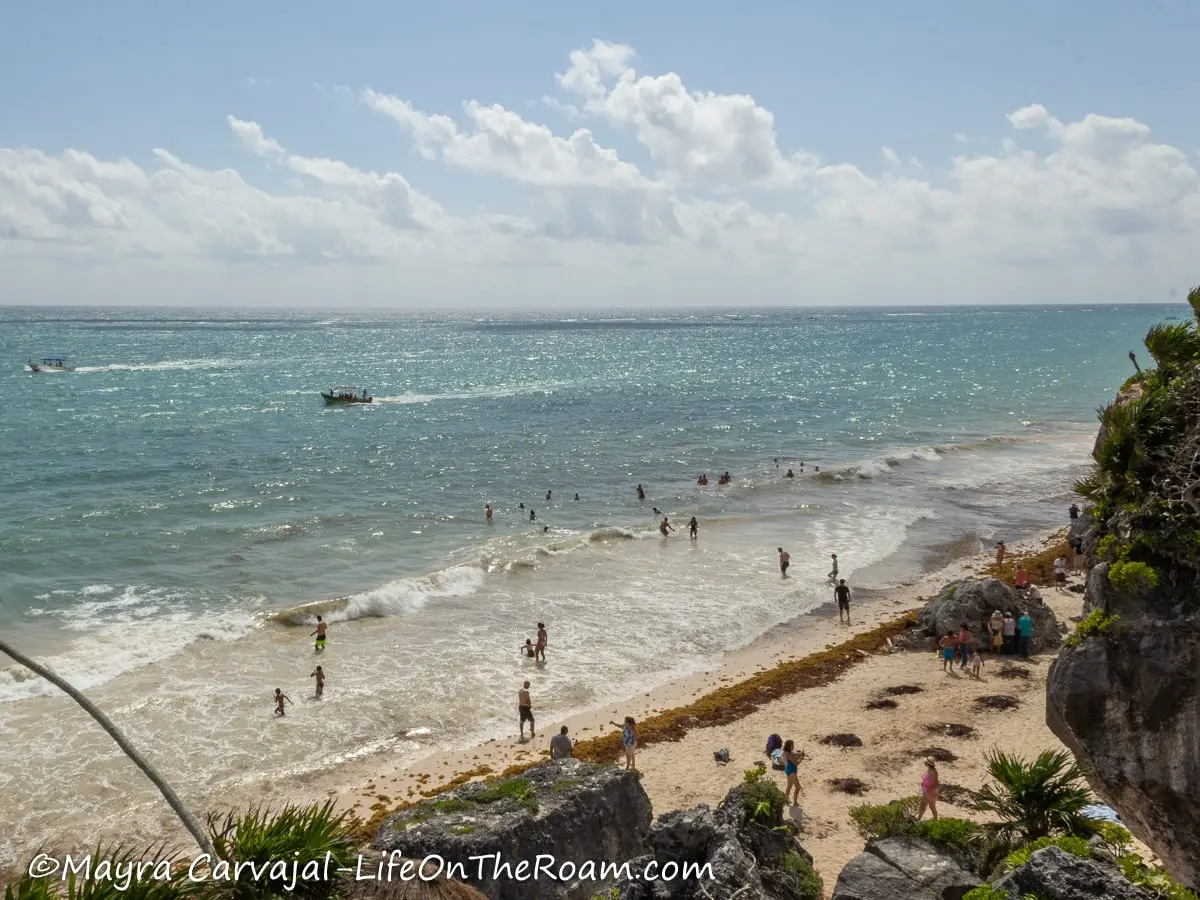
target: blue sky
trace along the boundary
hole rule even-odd
[[[587,48],[595,38],[632,46],[638,76],[677,73],[689,91],[748,95],[773,115],[778,147],[784,156],[806,150],[828,165],[851,164],[873,179],[887,169],[881,147],[921,161],[921,180],[936,188],[954,183],[950,159],[957,154],[996,153],[1012,129],[1006,115],[1035,103],[1066,124],[1093,114],[1145,123],[1155,143],[1175,148],[1195,164],[1200,137],[1195,111],[1200,82],[1194,58],[1200,3],[871,2],[741,6],[727,3],[441,4],[222,2],[199,4],[128,3],[8,3],[0,14],[0,147],[36,149],[52,157],[71,147],[102,160],[128,159],[149,171],[158,147],[203,170],[236,169],[247,182],[274,194],[306,190],[270,159],[251,158],[226,124],[226,116],[254,123],[291,153],[340,161],[365,172],[395,172],[454,216],[530,214],[526,182],[448,166],[417,153],[411,133],[358,101],[365,88],[408,101],[416,110],[460,118],[465,100],[500,105],[565,137],[584,125],[599,143],[659,181],[664,170],[629,124],[599,115],[582,122],[542,103],[543,95],[572,100],[555,82],[573,50]],[[813,209],[787,194],[751,185],[737,195],[767,216],[787,213],[809,220]],[[1046,156],[1054,150],[1036,129],[1021,135],[1021,145]],[[104,277],[119,277],[110,259]],[[685,198],[709,197],[692,187]],[[31,269],[24,290],[37,285]],[[1191,222],[1189,201],[1179,214]],[[547,223],[533,215],[534,232]]]

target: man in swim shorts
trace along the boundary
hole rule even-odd
[[[325,675],[321,666],[319,664],[310,676],[316,679],[315,694],[316,698],[320,699],[323,694],[325,679]]]
[[[782,577],[787,578],[787,570],[790,564],[790,555],[781,547],[777,548],[779,556],[779,565]]]
[[[314,648],[317,652],[325,650],[326,640],[327,626],[323,619],[319,614],[316,618],[317,622],[315,631],[310,633],[310,637],[315,635],[315,641]]]
[[[659,528],[660,532],[663,537],[667,537],[670,531],[676,530],[670,524],[668,519],[665,515],[660,523]]]
[[[530,728],[530,740],[534,737],[535,728],[531,697],[529,691],[530,685],[530,681],[525,681],[522,688],[519,692],[519,712],[520,734],[521,739],[524,740],[524,723],[528,721]]]
[[[835,589],[835,597],[837,602],[839,614],[839,623],[841,623],[844,614],[845,624],[851,624],[850,617],[850,608],[851,590],[846,584],[844,579],[840,579]]]

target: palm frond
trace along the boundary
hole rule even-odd
[[[1008,840],[1018,836],[1027,841],[1058,833],[1085,835],[1094,832],[1095,827],[1082,811],[1094,798],[1084,784],[1082,772],[1067,753],[1060,751],[1044,751],[1031,763],[1021,757],[994,750],[986,756],[991,781],[972,795],[972,806],[999,818],[989,828],[999,839]]]

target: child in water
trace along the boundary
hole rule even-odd
[[[315,691],[315,695],[318,699],[322,697],[325,680],[325,675],[321,666],[319,664],[310,676],[311,677],[316,679]]]
[[[292,702],[289,697],[278,688],[275,688],[275,702],[276,706],[275,711],[275,716],[285,716],[285,702],[290,704]]]

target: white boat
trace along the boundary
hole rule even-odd
[[[75,371],[75,367],[67,364],[66,359],[62,357],[53,357],[49,358],[44,358],[37,362],[30,360],[26,363],[32,372],[38,373],[57,372],[70,372]]]

